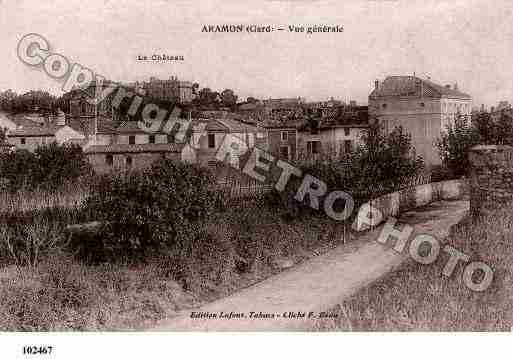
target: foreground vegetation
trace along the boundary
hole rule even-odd
[[[292,180],[285,192],[254,196],[251,201],[233,201],[217,192],[212,174],[206,169],[192,165],[165,160],[158,161],[145,171],[99,177],[91,174],[80,148],[53,145],[36,150],[35,154],[20,152],[4,156],[0,173],[12,204],[47,192],[50,203],[74,203],[64,191],[62,177],[73,184],[85,179],[86,187],[71,186],[69,192],[79,195],[75,205],[53,205],[44,209],[7,206],[0,214],[0,267],[0,330],[76,330],[134,328],[173,315],[178,311],[215,299],[256,282],[340,244],[346,232],[345,224],[327,218],[305,204],[300,205],[292,200],[298,184]],[[410,156],[410,137],[399,129],[387,138],[377,131],[349,158],[336,159],[301,166],[302,171],[325,181],[330,189],[345,189],[365,200],[377,191],[361,191],[380,181],[385,184],[379,191],[385,191],[412,179],[422,167],[422,160]],[[69,224],[90,223],[70,230]],[[375,176],[369,176],[370,165]],[[27,158],[30,165],[22,166]]]
[[[447,242],[470,256],[471,260],[479,260],[489,264],[494,271],[494,282],[485,292],[473,292],[466,287],[462,280],[462,266],[458,265],[457,269],[449,279],[440,275],[448,257],[442,256],[432,265],[424,266],[412,261],[407,262],[399,269],[357,293],[339,306],[339,320],[324,323],[324,329],[332,329],[362,331],[408,331],[412,330],[431,331],[510,331],[513,326],[513,249],[511,242],[513,235],[513,215],[511,211],[512,203],[473,223],[468,219],[457,225]]]
[[[264,211],[256,205],[246,206],[213,215],[198,228],[197,243],[186,248],[177,247],[141,263],[109,263],[86,265],[72,256],[63,244],[62,231],[56,225],[45,222],[33,223],[22,228],[27,231],[26,246],[18,248],[20,265],[6,265],[0,269],[0,330],[104,330],[145,327],[160,319],[171,317],[180,311],[221,297],[273,275],[288,267],[333,248],[343,240],[344,230],[340,224],[314,217],[309,220],[284,221],[269,211]],[[34,248],[30,246],[33,240],[45,238],[44,243],[39,242],[39,259],[33,258]],[[3,240],[10,237],[2,233]]]

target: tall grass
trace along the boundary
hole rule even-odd
[[[194,298],[183,291],[167,274],[160,263],[147,264],[144,268],[135,270],[127,267],[117,266],[104,266],[90,267],[79,264],[65,256],[57,256],[44,261],[37,269],[24,268],[23,271],[0,276],[0,330],[35,331],[80,330],[110,330],[142,327],[155,320],[174,315],[177,311],[192,307],[195,303]]]
[[[0,215],[37,211],[50,208],[79,208],[87,197],[89,193],[89,185],[78,183],[71,183],[55,191],[41,190],[25,190],[13,192],[6,191],[0,192]]]

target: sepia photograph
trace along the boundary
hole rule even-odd
[[[56,338],[71,335],[90,357],[102,357],[77,334],[105,335],[100,340],[108,346],[109,335],[131,335],[111,342],[128,344],[151,339],[162,344],[190,339],[191,333],[253,333],[246,338],[280,338],[280,333],[297,333],[287,341],[303,345],[315,335],[338,342],[377,343],[376,333],[392,333],[400,340],[411,333],[467,333],[469,344],[476,333],[511,333],[513,326],[513,128],[513,2],[507,1],[456,0],[450,1],[355,0],[340,2],[319,0],[209,1],[59,0],[0,0],[2,71],[0,77],[0,340],[14,347],[12,357],[73,357]],[[207,340],[188,343],[206,349]]]

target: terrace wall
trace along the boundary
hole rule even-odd
[[[513,200],[513,147],[502,145],[474,146],[470,151],[469,156],[471,163],[471,171],[470,208],[472,216],[476,217],[485,214],[499,205]]]
[[[359,218],[362,213],[369,213],[365,208],[371,207],[378,210],[381,215],[373,218],[373,225],[375,226],[386,220],[389,217],[396,217],[400,214],[428,204],[432,202],[443,200],[453,200],[460,199],[469,193],[469,184],[464,180],[449,180],[451,181],[436,182],[418,186],[387,194],[376,198],[362,205],[359,211]],[[356,221],[354,229],[358,231],[367,230],[371,228],[362,221]]]

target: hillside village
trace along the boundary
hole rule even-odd
[[[251,311],[254,303],[286,311],[291,300],[304,301],[304,288],[308,287],[312,305],[323,304],[338,328],[346,325],[333,307],[343,291],[349,327],[378,330],[428,327],[451,330],[486,327],[495,330],[509,325],[508,321],[493,321],[497,311],[512,310],[508,300],[497,300],[493,291],[483,292],[499,306],[482,306],[478,311],[464,312],[476,299],[461,289],[480,287],[468,276],[459,281],[440,277],[442,260],[429,268],[438,281],[435,295],[414,246],[425,235],[473,259],[466,267],[474,271],[481,255],[495,260],[489,264],[509,271],[510,257],[494,257],[497,244],[505,235],[486,227],[492,242],[481,241],[480,221],[494,222],[495,205],[507,205],[513,198],[511,162],[513,149],[513,110],[507,101],[490,109],[473,107],[472,97],[456,84],[446,85],[413,75],[393,75],[369,84],[367,104],[334,100],[310,102],[300,97],[239,100],[233,90],[215,91],[175,77],[123,84],[108,81],[66,93],[57,98],[40,90],[18,95],[9,90],[0,94],[0,278],[2,294],[0,328],[9,330],[98,329],[122,329],[161,325],[165,328],[182,328],[172,319],[184,311],[223,304],[222,310],[230,313],[234,296]],[[423,233],[410,242],[410,258],[389,252],[397,250],[381,245],[381,238],[398,221],[407,235],[410,229]],[[395,321],[397,305],[372,300],[383,297],[381,276],[403,307],[420,317],[415,321]],[[292,328],[290,319],[302,312],[281,312],[282,323],[260,322],[273,328]],[[233,152],[238,166],[229,166],[223,153],[235,138],[239,146]],[[252,318],[231,323],[249,329],[256,329]],[[480,233],[469,238],[452,231],[452,227]],[[385,325],[370,321],[368,316],[393,318]],[[185,328],[195,328],[203,322],[186,318]],[[461,321],[446,320],[445,314],[456,315],[467,313]],[[207,322],[206,328],[217,329],[229,322]],[[502,285],[499,296],[509,299],[509,286]],[[112,90],[100,101],[93,101],[106,90]],[[397,264],[400,271],[387,274]],[[511,226],[498,223],[504,232]]]
[[[442,131],[459,117],[470,118],[472,113],[472,97],[459,90],[457,85],[440,85],[430,80],[412,76],[388,76],[382,81],[376,80],[369,93],[368,104],[360,105],[351,100],[348,104],[332,99],[320,102],[308,102],[301,98],[288,98],[259,100],[251,98],[244,102],[233,102],[229,108],[221,103],[217,106],[206,106],[195,100],[205,94],[196,94],[198,85],[172,77],[168,80],[151,79],[146,82],[137,82],[124,85],[132,94],[141,94],[147,102],[163,103],[164,108],[174,105],[184,106],[186,120],[191,121],[193,129],[201,128],[201,133],[196,132],[192,137],[196,146],[176,139],[167,131],[160,130],[151,134],[136,124],[139,119],[113,107],[114,96],[110,96],[94,106],[89,100],[96,87],[94,82],[86,91],[76,90],[65,94],[56,101],[58,108],[52,113],[42,111],[0,118],[0,127],[5,129],[7,136],[3,149],[13,148],[34,151],[38,146],[56,142],[60,144],[73,143],[81,145],[95,171],[104,172],[144,168],[157,158],[168,158],[207,165],[215,165],[215,154],[227,134],[234,134],[244,139],[249,147],[257,146],[284,160],[308,159],[313,160],[328,156],[339,156],[352,151],[361,143],[362,136],[371,123],[378,122],[385,133],[400,125],[412,136],[412,142],[416,151],[424,160],[427,165],[440,165],[440,159],[434,144]],[[32,109],[37,110],[42,106],[36,101],[32,101]],[[109,81],[101,86],[113,86]]]

